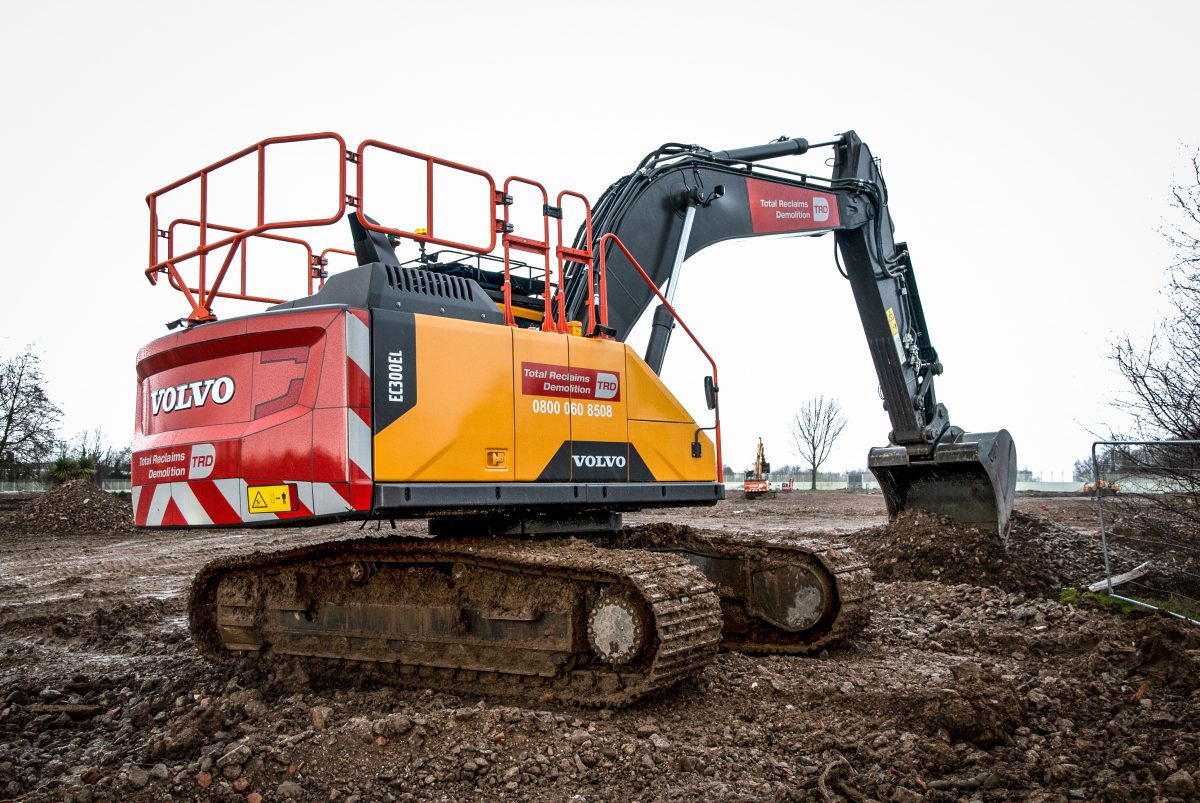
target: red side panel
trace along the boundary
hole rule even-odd
[[[154,341],[139,352],[137,368],[139,384],[133,462],[133,491],[138,526],[227,526],[286,519],[349,514],[370,510],[372,494],[371,474],[369,318],[365,310],[321,309],[266,314],[201,326]],[[286,509],[255,504],[256,488],[270,486],[291,488]]]

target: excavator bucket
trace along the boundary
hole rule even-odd
[[[1014,500],[1016,477],[1016,446],[1007,430],[984,433],[958,433],[953,439],[940,441],[928,458],[914,458],[904,446],[876,447],[869,452],[868,464],[883,490],[891,518],[908,509],[918,509],[943,515],[979,530],[994,532],[1005,541]]]

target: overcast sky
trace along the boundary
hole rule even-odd
[[[146,283],[147,192],[267,136],[332,129],[352,144],[373,137],[471,164],[500,176],[520,174],[593,197],[659,144],[677,140],[719,149],[763,143],[782,135],[817,138],[854,128],[882,161],[898,238],[910,246],[931,337],[946,368],[936,388],[954,423],[970,430],[1010,429],[1022,467],[1059,479],[1118,415],[1109,405],[1122,388],[1107,359],[1109,340],[1125,331],[1142,341],[1165,309],[1160,290],[1172,255],[1158,231],[1171,220],[1170,185],[1188,177],[1188,157],[1200,144],[1193,41],[1200,13],[1196,3],[958,3],[623,3],[243,3],[7,3],[0,38],[0,188],[4,277],[0,289],[0,355],[34,344],[44,357],[50,396],[64,410],[64,435],[99,426],[119,445],[132,437],[135,351],[188,310],[177,293]],[[826,468],[864,468],[867,448],[885,443],[889,428],[850,291],[833,266],[832,238],[729,242],[700,253],[686,264],[676,304],[720,365],[726,462],[740,469],[750,464],[760,435],[774,464],[799,462],[789,445],[788,421],[804,398],[819,394],[839,398],[850,422]],[[700,416],[700,371],[683,347],[668,355],[666,377]]]

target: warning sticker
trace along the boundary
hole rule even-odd
[[[903,364],[907,364],[905,352],[900,335],[900,331],[893,308],[889,307],[885,312],[896,350],[898,359]]]
[[[293,510],[295,501],[294,486],[285,485],[253,486],[247,486],[247,497],[249,513],[289,512]]]

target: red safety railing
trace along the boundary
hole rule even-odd
[[[369,230],[402,238],[480,253],[490,253],[496,248],[496,235],[499,224],[491,210],[487,222],[488,240],[484,243],[471,243],[443,238],[437,235],[434,218],[435,180],[435,166],[476,176],[486,181],[488,186],[488,209],[492,210],[502,199],[498,198],[494,179],[486,171],[466,165],[375,140],[366,140],[358,148],[354,159],[357,163],[357,177],[358,197],[351,200],[357,208],[358,222]],[[369,149],[380,150],[424,162],[426,177],[426,220],[422,231],[387,227],[368,220],[366,216],[365,181],[366,154]]]
[[[541,256],[543,260],[543,278],[544,282],[543,299],[544,307],[542,329],[549,332],[553,327],[553,315],[551,301],[550,256],[549,196],[544,186],[538,182],[517,176],[510,176],[504,182],[501,203],[503,214],[501,226],[504,263],[504,283],[503,288],[506,324],[516,326],[512,310],[511,287],[511,251],[516,250]],[[513,233],[513,225],[510,220],[510,213],[514,202],[511,190],[517,184],[534,188],[541,194],[543,231],[541,240],[517,236]]]
[[[263,233],[258,235],[240,237],[229,247],[229,251],[213,283],[213,288],[206,294],[200,287],[180,286],[177,281],[183,281],[178,272],[168,272],[168,283],[175,289],[186,293],[203,294],[201,300],[209,302],[217,297],[253,301],[271,304],[282,303],[287,300],[253,295],[249,294],[247,282],[248,266],[247,256],[248,244],[251,239],[259,239],[301,246],[306,252],[305,265],[315,265],[311,246],[305,240],[275,234]],[[167,230],[167,263],[172,264],[175,260],[174,254],[175,230],[177,226],[187,226],[242,235],[243,230],[236,227],[209,222],[202,226],[198,220],[181,218],[172,221]],[[239,290],[235,292],[220,289],[235,254],[240,254],[240,279]],[[323,280],[314,288],[313,279],[318,277],[310,270],[308,274],[309,291],[310,295],[323,284]]]
[[[719,387],[717,367],[715,361],[660,290],[619,238],[614,233],[606,233],[600,239],[596,247],[600,254],[599,267],[599,286],[601,326],[607,326],[607,297],[606,244],[611,243],[619,248],[629,262],[692,341],[711,365],[714,389]],[[716,477],[718,482],[723,481],[723,462],[719,414],[719,402],[714,394],[714,417],[714,439],[716,463]],[[588,330],[590,334],[595,331],[594,322]],[[589,265],[588,275],[590,288],[591,271]]]
[[[566,261],[583,264],[590,273],[594,264],[591,247],[575,248],[566,246],[562,207],[568,197],[581,203],[588,244],[592,236],[591,206],[584,195],[565,189],[551,206],[546,188],[537,181],[511,175],[498,192],[495,180],[485,170],[376,140],[365,140],[352,152],[338,133],[323,133],[267,138],[147,195],[151,225],[149,266],[144,273],[153,285],[165,273],[169,285],[183,294],[190,307],[189,324],[214,320],[213,301],[218,298],[277,304],[287,299],[251,292],[246,244],[253,239],[299,246],[304,250],[304,269],[310,295],[323,285],[331,253],[355,256],[352,251],[328,247],[315,256],[313,246],[301,237],[273,233],[285,229],[314,229],[337,224],[351,207],[364,229],[390,236],[486,256],[502,245],[505,277],[502,301],[506,324],[518,325],[513,312],[511,252],[520,251],[542,256],[542,330],[564,332],[568,331],[562,291]],[[267,220],[268,152],[272,146],[323,141],[336,145],[336,202],[329,217],[288,220]],[[369,219],[367,191],[375,203],[376,191],[369,186],[367,164],[386,157],[416,161],[424,186],[416,185],[424,203],[423,226],[412,230],[387,226]],[[214,174],[243,160],[254,160],[256,215],[253,225],[239,227],[210,219],[210,185]],[[478,180],[481,191],[479,220],[468,224],[474,234],[449,236],[435,219],[435,201],[439,196],[438,178],[447,179],[445,172]],[[540,238],[516,233],[509,213],[514,198],[509,192],[519,185],[536,190],[542,200]],[[199,189],[195,214],[177,217],[164,227],[159,219],[164,197],[192,185]],[[189,238],[187,247],[177,247],[180,227],[198,230],[198,242]],[[347,191],[347,162],[355,166],[353,194]],[[594,299],[589,298],[589,332],[593,329],[597,313]],[[557,218],[557,242],[551,244],[550,217]],[[557,283],[552,275],[550,256],[552,247],[558,263]],[[535,282],[537,266],[525,265]],[[215,272],[209,260],[223,257]],[[159,241],[167,240],[165,260]]]
[[[560,290],[564,287],[565,277],[565,263],[569,261],[584,265],[589,279],[589,295],[591,291],[591,272],[593,261],[592,243],[593,239],[592,219],[590,202],[584,195],[570,190],[559,191],[556,201],[559,212],[557,227],[558,244],[556,251],[558,270],[558,285],[560,291],[557,295],[557,332],[562,333],[566,332],[565,296]],[[584,223],[585,233],[584,248],[580,249],[565,246],[563,223],[564,202],[566,198],[572,198],[581,202],[584,209]],[[607,308],[604,316],[607,318]]]
[[[172,286],[182,292],[192,309],[188,320],[198,322],[214,319],[211,309],[213,299],[221,297],[258,301],[267,299],[220,290],[230,263],[242,242],[273,230],[330,226],[345,215],[346,195],[345,141],[337,133],[321,133],[268,138],[193,173],[148,195],[146,200],[150,210],[149,266],[144,273],[153,285],[157,283],[157,274],[166,273]],[[336,211],[328,217],[299,220],[266,221],[266,165],[267,149],[274,145],[328,140],[338,145],[337,171],[338,197]],[[215,171],[253,155],[257,158],[257,220],[254,226],[240,229],[211,225],[208,219],[208,197],[210,177]],[[171,239],[170,227],[165,230],[159,227],[158,204],[162,197],[195,181],[199,181],[199,215],[195,222],[199,229],[199,243],[196,248],[179,255],[172,254],[165,260],[159,260],[159,239]],[[226,247],[230,249],[220,270],[212,282],[208,282],[207,259],[209,254]],[[198,259],[198,278],[194,289],[181,275],[178,265],[193,259]],[[234,233],[215,242],[207,241],[210,229],[228,232],[232,228]]]

